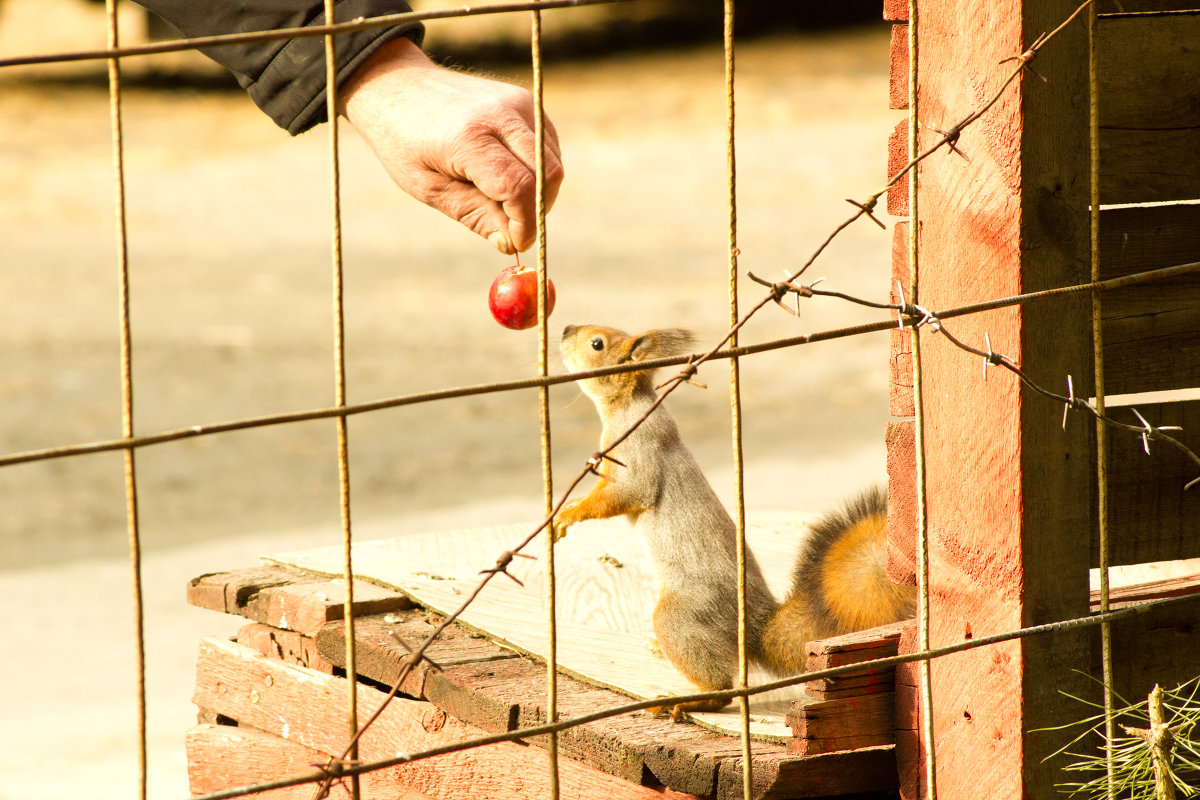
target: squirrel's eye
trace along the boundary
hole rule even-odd
[[[604,342],[602,338],[597,337],[590,340],[590,343],[593,349],[597,351],[600,351],[604,349]]]

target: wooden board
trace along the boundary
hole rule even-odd
[[[190,789],[195,796],[269,781],[288,775],[301,775],[314,772],[313,765],[325,763],[330,756],[319,751],[252,728],[204,724],[189,730],[185,739]],[[362,797],[386,797],[390,800],[427,800],[430,796],[405,787],[397,767],[364,776],[361,780]],[[270,800],[311,800],[314,792],[312,783],[252,795]],[[329,796],[333,800],[350,800],[351,795],[344,784],[334,783]]]
[[[558,580],[558,661],[561,671],[595,685],[645,699],[696,691],[664,658],[650,651],[650,612],[655,602],[655,580],[643,547],[628,524],[621,519],[594,521],[577,526],[555,549]],[[480,571],[492,567],[498,555],[517,544],[534,526],[518,525],[473,531],[451,531],[355,544],[353,557],[357,574],[372,582],[396,588],[421,605],[444,614],[457,609],[480,580]],[[515,559],[509,571],[521,584],[500,575],[494,579],[460,618],[461,623],[525,654],[544,660],[548,645],[544,612],[543,545],[539,538],[531,550],[539,559]],[[747,537],[777,597],[784,594],[797,545],[805,529],[803,515],[781,515],[749,520]],[[783,742],[792,736],[784,721],[796,691],[752,700],[752,735]],[[341,546],[269,556],[271,562],[331,575],[340,570],[341,550]],[[740,731],[740,714],[727,711],[693,715],[698,723],[726,733]]]
[[[1124,14],[1101,18],[1099,25],[1099,77],[1102,89],[1100,104],[1101,202],[1107,204],[1156,202],[1195,199],[1200,195],[1200,109],[1194,88],[1200,84],[1200,50],[1195,45],[1200,39],[1200,12],[1159,15]]]
[[[206,639],[201,642],[195,700],[197,705],[319,753],[339,755],[347,740],[344,713],[347,692],[346,680],[263,657],[251,649],[220,639]],[[546,752],[514,742],[503,742],[396,767],[391,780],[427,796],[448,798],[468,796],[523,798],[544,798],[549,792],[549,778]],[[484,735],[484,731],[454,719],[427,702],[397,697],[387,706],[371,729],[360,739],[360,758],[373,761]],[[563,798],[654,798],[687,796],[672,791],[643,787],[563,757],[559,766]],[[379,709],[384,693],[361,684],[358,690],[358,711],[362,719]]]
[[[1152,284],[1140,285],[1104,293],[1102,302],[1106,392],[1113,394],[1166,390],[1200,386],[1200,274]],[[1200,204],[1179,204],[1164,206],[1110,208],[1102,210],[1100,224],[1101,278],[1108,279],[1178,264],[1200,262]]]
[[[1110,433],[1108,463],[1109,487],[1110,561],[1114,564],[1128,564],[1196,558],[1200,557],[1200,485],[1185,491],[1183,486],[1200,475],[1200,467],[1177,450],[1163,443],[1150,443],[1150,454],[1145,453],[1142,439],[1135,434],[1118,431]],[[1200,452],[1200,401],[1159,403],[1139,403],[1133,406],[1152,425],[1181,425],[1184,431],[1172,433]],[[1140,424],[1130,408],[1114,407],[1109,410],[1113,417],[1129,424]],[[1093,537],[1091,567],[1099,566],[1099,535]]]
[[[342,618],[346,601],[345,583],[341,578],[326,579],[310,573],[265,568],[260,571],[238,571],[235,580],[230,580],[230,573],[221,572],[205,574],[191,580],[187,588],[187,600],[191,605],[236,615],[276,628],[313,636],[326,622]],[[360,580],[356,582],[354,592],[354,611],[360,615],[400,609],[409,604],[403,597]],[[341,574],[340,568],[326,571],[329,576]]]

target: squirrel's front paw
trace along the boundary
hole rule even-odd
[[[580,500],[574,500],[565,504],[561,510],[552,518],[550,529],[553,541],[557,542],[565,536],[569,527],[576,521],[573,517],[572,513],[579,504]]]

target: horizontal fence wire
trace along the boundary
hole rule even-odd
[[[261,416],[140,436],[36,450],[0,456],[0,467],[104,452],[123,451],[219,433],[348,416],[416,404],[493,393],[543,387],[616,373],[683,365],[683,370],[660,387],[659,403],[679,385],[689,381],[704,361],[732,358],[890,329],[894,326],[915,328],[925,325],[993,365],[1012,370],[1032,389],[1071,408],[1096,410],[1073,394],[1056,395],[1028,382],[1010,361],[988,349],[983,352],[959,343],[944,328],[945,319],[1072,294],[1096,293],[1200,272],[1200,263],[1184,264],[1122,277],[994,299],[933,312],[911,303],[874,303],[840,295],[843,299],[897,312],[897,318],[743,346],[724,347],[750,318],[770,302],[780,303],[789,293],[799,297],[840,296],[796,283],[839,233],[864,216],[883,226],[873,213],[880,198],[920,162],[943,148],[953,151],[963,130],[984,115],[1052,38],[1090,6],[1089,0],[1056,29],[1038,38],[1026,51],[1011,58],[1017,65],[993,96],[945,132],[940,140],[912,158],[882,189],[861,202],[849,201],[857,211],[833,231],[800,268],[790,272],[787,280],[770,284],[766,296],[734,324],[728,334],[707,353],[687,358],[670,358],[584,372],[454,388],[389,398],[366,403]],[[0,67],[131,57],[283,38],[325,36],[416,21],[598,4],[615,0],[546,0],[391,15],[331,25],[185,40],[81,52],[0,59]],[[471,747],[536,736],[662,704],[662,698],[632,703],[555,723],[485,737],[369,764],[332,762],[317,773],[202,796],[207,800],[349,776]],[[939,648],[868,662],[877,668],[930,659],[1006,641],[1109,622],[1192,600],[1197,596],[1185,596],[1135,605],[1100,614],[1020,629]],[[491,578],[506,572],[507,565],[545,528],[573,490],[609,456],[610,449],[593,455],[543,523],[514,548],[500,555],[456,613],[446,616],[428,640],[411,654],[405,670],[425,659],[424,650],[473,601]],[[675,697],[679,703],[700,699],[744,697],[865,668],[863,663],[798,675],[753,687]],[[1121,425],[1145,439],[1173,441],[1200,464],[1193,452],[1162,432],[1170,427]],[[394,698],[404,677],[400,677],[387,695]]]
[[[683,365],[693,374],[699,366],[696,356],[675,356],[584,371],[465,386],[397,396],[359,403],[250,417],[230,421],[195,425],[156,433],[25,451],[0,456],[0,468],[31,462],[147,447],[199,437],[362,414],[431,402],[558,385],[595,377]],[[1021,294],[958,306],[934,312],[932,318],[942,320],[1054,298],[1091,292],[1102,292],[1200,273],[1200,262],[1190,262],[1122,277]],[[890,319],[775,339],[759,343],[714,350],[704,360],[721,360],[890,330],[904,323],[903,319]],[[794,293],[802,297],[811,291],[813,296],[829,295],[849,299],[849,295],[818,290],[792,283],[781,283],[771,296]],[[869,303],[875,307],[900,312],[900,304]],[[919,322],[928,312],[921,308],[910,321]],[[852,301],[864,305],[869,302],[855,297]]]
[[[146,56],[205,49],[227,45],[259,43],[283,39],[310,38],[349,33],[376,28],[397,26],[409,23],[505,13],[629,2],[633,0],[532,0],[525,2],[515,2],[409,12],[358,18],[348,22],[188,38],[131,46],[0,58],[0,68]]]

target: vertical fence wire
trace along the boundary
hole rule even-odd
[[[107,60],[114,176],[118,256],[119,330],[122,436],[127,439],[134,437],[130,286],[128,252],[120,61],[118,55]],[[136,667],[137,715],[137,746],[139,762],[139,798],[146,799],[148,781],[146,683],[144,612],[140,533],[135,451],[134,447],[126,447],[123,451],[126,514],[134,612],[134,636]],[[117,0],[106,0],[107,41],[110,49],[116,50],[119,44]]]
[[[333,35],[325,35],[324,40],[326,79],[326,103],[329,132],[330,176],[330,213],[335,407],[343,408],[346,404],[345,322],[344,315],[344,267],[342,254],[340,161],[337,108],[337,80],[336,43]],[[350,494],[348,420],[344,414],[334,417],[337,433],[337,457],[339,480],[339,501],[343,543],[345,648],[347,691],[346,723],[350,743],[345,757],[354,762],[358,757],[357,674],[354,614],[354,588]],[[331,24],[335,21],[334,0],[324,0],[325,22]],[[353,775],[350,782],[350,792],[353,799],[360,796],[359,776]]]
[[[738,280],[737,213],[736,192],[735,97],[734,1],[724,0],[723,39],[726,111],[726,142],[729,286],[728,291],[731,333],[728,345],[736,348],[740,318],[737,293]],[[730,395],[733,461],[735,481],[735,515],[737,576],[738,648],[738,687],[745,688],[748,684],[747,615],[746,567],[747,560],[740,367],[738,357],[730,359]],[[741,731],[743,796],[747,800],[753,797],[752,749],[750,736],[749,697],[744,695],[738,698]]]
[[[531,12],[531,63],[533,76],[536,222],[537,258],[538,350],[539,377],[547,377],[549,368],[548,325],[548,282],[546,236],[544,88],[541,43],[541,13],[536,9]],[[555,543],[551,525],[545,531],[546,548],[545,559],[545,603],[547,630],[546,679],[546,720],[553,725],[557,720],[557,611]],[[541,454],[545,515],[551,517],[555,504],[553,493],[549,385],[539,387]],[[558,733],[550,732],[547,737],[550,800],[557,800],[560,795],[560,778],[558,766]]]
[[[918,649],[924,652],[930,649],[929,557],[922,374],[919,326],[912,326],[910,334],[912,358],[915,456],[917,552],[918,624]],[[922,742],[925,752],[924,764],[927,800],[936,800],[936,759],[933,730],[931,663],[927,658],[919,662],[919,690]],[[919,153],[919,99],[918,82],[919,48],[917,0],[909,0],[908,44],[909,60],[909,111],[908,128],[909,160],[915,159]],[[919,168],[915,167],[908,172],[909,228],[908,254],[911,303],[919,304]]]
[[[1089,87],[1088,130],[1090,258],[1090,275],[1093,282],[1100,280],[1099,239],[1100,227],[1099,150],[1098,21],[1096,5],[1093,1],[1088,10],[1088,79]],[[1110,611],[1109,567],[1110,563],[1107,462],[1108,446],[1107,425],[1098,417],[1095,424],[1096,437],[1097,517],[1099,537],[1099,564],[1100,614]],[[1115,798],[1113,741],[1115,733],[1113,713],[1112,626],[1108,621],[1101,624],[1101,649],[1103,694],[1105,763],[1109,798]],[[1091,292],[1091,329],[1093,340],[1093,358],[1095,405],[1098,414],[1105,413],[1104,346],[1102,327],[1102,293]]]

